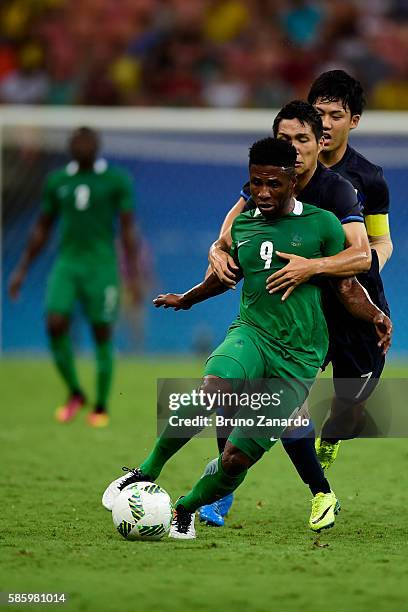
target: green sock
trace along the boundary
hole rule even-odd
[[[140,466],[141,471],[153,480],[158,477],[167,461],[183,447],[187,442],[205,427],[188,427],[191,433],[191,437],[175,438],[175,431],[174,427],[167,425],[161,435],[157,440],[152,452]],[[189,406],[181,406],[177,411],[178,418],[191,418],[205,414],[207,417],[210,413],[206,411],[203,412],[203,408],[199,406],[187,405]]]
[[[71,340],[68,334],[65,334],[57,336],[50,336],[50,345],[55,365],[69,389],[70,393],[80,393],[81,391],[75,367]]]
[[[159,437],[157,440],[152,452],[140,466],[141,471],[153,481],[158,478],[166,462],[184,446],[188,442],[189,438],[167,438]]]
[[[235,476],[230,476],[226,474],[222,467],[222,454],[218,459],[210,462],[200,480],[196,483],[191,491],[185,496],[180,499],[179,503],[190,512],[194,512],[201,506],[212,503],[217,500],[233,492],[244,480],[248,470],[247,469]]]
[[[97,371],[96,380],[97,384],[96,397],[96,406],[100,408],[106,408],[108,396],[111,388],[113,373],[113,345],[111,340],[96,343],[96,361]]]

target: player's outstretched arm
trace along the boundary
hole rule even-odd
[[[229,288],[235,288],[237,281],[237,273],[239,269],[233,259],[229,254],[232,242],[231,233],[231,226],[235,218],[244,210],[245,200],[241,197],[228,213],[225,218],[221,228],[219,238],[211,245],[208,258],[210,264],[207,270],[206,277],[213,271],[221,281]]]
[[[276,251],[278,256],[288,261],[287,265],[267,278],[267,290],[271,293],[284,291],[282,298],[283,302],[297,286],[308,281],[311,277],[316,275],[340,277],[350,277],[369,269],[371,264],[371,252],[366,231],[363,223],[353,222],[342,226],[346,237],[346,248],[335,255],[314,259],[310,259],[287,253]]]
[[[48,240],[54,220],[54,216],[47,213],[42,213],[35,224],[27,245],[19,262],[11,275],[8,288],[10,297],[13,299],[18,299],[21,288],[31,264],[43,248]]]
[[[364,287],[360,284],[356,278],[348,278],[331,281],[334,287],[340,300],[349,312],[355,317],[370,323],[374,324],[379,339],[378,346],[382,348],[384,356],[391,346],[392,328],[392,322],[372,301]]]
[[[157,307],[172,308],[175,310],[189,310],[193,305],[226,292],[228,289],[218,278],[214,273],[211,273],[204,281],[183,294],[162,294],[153,300],[154,305]]]

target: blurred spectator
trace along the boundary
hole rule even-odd
[[[403,78],[384,81],[377,86],[373,93],[373,103],[376,108],[387,110],[404,110],[408,109],[408,72]]]
[[[285,32],[289,40],[296,45],[300,47],[310,46],[316,43],[319,33],[319,28],[323,20],[323,11],[319,6],[304,0],[292,0],[282,12],[282,24]]]
[[[0,82],[8,75],[16,70],[18,65],[18,60],[17,55],[15,51],[11,45],[6,43],[0,43]]]
[[[247,106],[250,100],[250,90],[249,75],[246,75],[246,59],[244,51],[239,48],[231,49],[224,53],[220,61],[220,65],[218,69],[218,73],[213,80],[208,83],[203,92],[203,99],[206,104],[213,107],[236,108]]]
[[[5,103],[87,104],[92,105],[143,105],[245,107],[279,106],[290,98],[303,97],[314,75],[330,67],[344,68],[361,80],[373,105],[379,108],[407,108],[408,50],[408,0],[80,0],[0,0],[0,100]]]
[[[43,54],[41,49],[37,43],[27,43],[20,49],[17,67],[6,75],[0,82],[0,100],[6,103],[29,104],[39,104],[46,101],[49,83],[48,77],[42,66],[43,60]]]
[[[204,33],[207,39],[216,43],[225,43],[235,39],[244,30],[248,23],[249,19],[249,15],[245,1],[241,0],[227,0],[223,1],[217,1],[209,3],[209,9],[206,13],[205,19],[203,25]]]
[[[137,60],[128,56],[120,56],[110,67],[110,75],[113,83],[119,95],[120,102],[123,104],[132,104],[140,87],[141,73],[141,65]]]
[[[150,103],[160,105],[179,106],[200,105],[202,100],[201,95],[200,63],[203,59],[203,47],[199,32],[190,30],[178,30],[171,33],[161,41],[157,48],[146,61],[145,80],[151,96]]]

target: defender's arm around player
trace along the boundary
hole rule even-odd
[[[249,380],[265,379],[280,392],[279,417],[290,416],[304,401],[316,375],[327,346],[327,338],[320,300],[320,289],[314,284],[305,284],[288,303],[282,304],[279,299],[265,290],[265,281],[270,269],[282,266],[281,260],[274,254],[274,246],[285,248],[294,232],[301,232],[306,238],[300,250],[307,256],[332,255],[344,248],[344,234],[340,224],[332,214],[294,200],[296,150],[288,143],[269,138],[254,144],[250,150],[251,191],[258,209],[243,215],[233,224],[233,244],[244,279],[239,317],[230,328],[226,338],[207,360],[202,387],[205,394],[239,391],[237,384]],[[211,503],[233,492],[243,481],[249,468],[255,463],[274,445],[285,426],[269,425],[261,435],[252,435],[245,424],[234,428],[221,455],[209,464],[203,476],[188,494],[178,499],[170,535],[176,538],[190,539],[195,537],[194,511],[202,505]],[[135,481],[156,479],[167,461],[186,444],[188,438],[172,437],[170,422],[157,441],[153,450],[140,467],[113,481],[104,492],[102,503],[109,510],[122,489]],[[353,312],[376,325],[384,351],[388,347],[392,324],[379,309],[370,303],[365,294],[354,281],[340,281],[342,298]],[[202,300],[226,291],[225,286],[211,274],[204,282],[183,295],[170,294],[159,296],[155,301],[156,306],[185,309]],[[333,526],[340,505],[333,492],[324,493],[320,491],[314,496],[309,526],[314,532]],[[179,409],[179,417],[194,417],[203,410],[192,405]],[[276,408],[270,407],[267,416],[277,416]],[[190,437],[202,429],[197,426]]]

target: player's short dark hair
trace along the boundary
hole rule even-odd
[[[277,136],[279,129],[280,122],[283,120],[288,120],[297,119],[302,125],[307,124],[311,127],[312,130],[317,142],[319,142],[323,135],[323,127],[322,120],[319,114],[313,106],[307,102],[302,100],[294,100],[283,106],[275,118],[273,125],[273,132],[275,137]]]
[[[67,143],[69,150],[73,146],[74,142],[77,138],[84,138],[90,140],[94,142],[96,151],[98,151],[101,145],[99,136],[96,130],[86,126],[81,126],[74,129],[70,135],[68,139]]]
[[[362,114],[366,104],[366,97],[361,83],[343,70],[332,70],[323,73],[314,81],[308,95],[308,102],[314,105],[318,99],[328,102],[341,101],[343,108],[350,110],[352,116]]]
[[[286,168],[294,168],[297,154],[295,147],[284,140],[268,137],[254,143],[249,150],[249,165],[268,165]]]
[[[81,126],[79,127],[74,129],[71,135],[71,139],[72,138],[76,136],[82,136],[82,135],[86,136],[90,136],[94,138],[94,139],[98,141],[98,136],[97,132],[93,129],[87,126]]]

